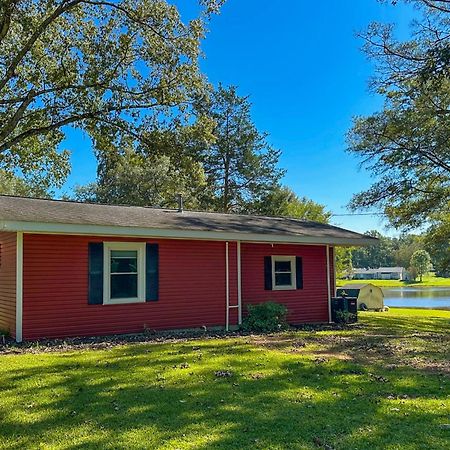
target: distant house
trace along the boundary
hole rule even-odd
[[[407,277],[407,272],[405,268],[401,267],[382,267],[374,269],[367,269],[363,268],[359,269],[353,269],[352,274],[352,278],[355,279],[368,280],[372,279],[385,280],[405,280]]]

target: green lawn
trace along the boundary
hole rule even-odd
[[[103,349],[78,348],[67,351],[39,348],[33,352],[0,355],[0,448],[17,449],[155,449],[392,449],[449,449],[450,435],[450,371],[450,312],[391,309],[388,313],[362,313],[360,323],[345,329],[317,331],[305,330],[269,336],[236,337],[121,345]]]
[[[385,280],[348,280],[338,279],[336,283],[338,287],[347,284],[352,284],[371,283],[378,286],[383,287],[403,287],[407,286],[414,287],[431,287],[446,286],[450,287],[450,278],[437,277],[432,274],[430,275],[424,275],[422,283],[418,280],[414,281]]]

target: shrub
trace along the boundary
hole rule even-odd
[[[347,311],[336,311],[336,323],[341,324],[347,324],[356,322],[356,315]]]
[[[248,305],[248,315],[243,319],[242,329],[247,331],[268,332],[278,331],[287,328],[288,326],[286,318],[288,311],[284,305],[273,302],[266,302],[254,305]]]

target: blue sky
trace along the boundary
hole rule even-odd
[[[407,36],[413,13],[409,7],[371,0],[325,0],[321,2],[311,2],[304,0],[287,0],[280,2],[265,0],[228,0],[219,15],[213,18],[203,48],[205,56],[200,65],[212,83],[238,86],[240,95],[249,95],[253,105],[252,116],[258,128],[270,134],[269,142],[283,151],[280,165],[288,170],[283,182],[301,196],[306,196],[325,205],[334,213],[341,214],[348,212],[345,207],[353,194],[368,187],[371,181],[369,173],[358,169],[358,160],[345,152],[345,135],[351,125],[353,116],[369,114],[381,107],[381,99],[369,92],[366,81],[373,75],[373,66],[361,50],[362,42],[355,36],[358,31],[363,31],[371,21],[396,23],[399,37]],[[70,133],[64,147],[73,150],[72,162],[73,170],[63,190],[67,192],[76,184],[82,184],[94,180],[96,167],[89,140],[78,133]],[[359,231],[375,229],[385,232],[384,224],[375,216],[333,217],[333,223]],[[187,18],[195,12],[195,1],[180,0],[181,13]]]

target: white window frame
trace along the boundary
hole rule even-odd
[[[104,242],[104,268],[103,291],[103,304],[106,305],[117,304],[140,303],[145,302],[145,252],[146,244],[144,243],[130,242]],[[137,251],[137,297],[127,298],[118,298],[112,299],[110,290],[111,282],[111,252],[116,250],[120,250]]]
[[[296,290],[297,286],[296,285],[296,256],[284,256],[272,255],[272,290]],[[291,285],[278,286],[276,285],[275,268],[275,261],[289,261],[291,264]]]

